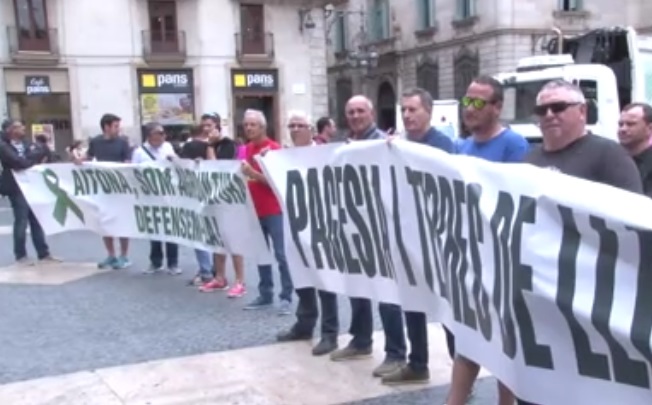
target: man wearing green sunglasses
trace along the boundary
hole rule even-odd
[[[492,77],[480,76],[472,81],[461,101],[463,112],[462,116],[464,125],[472,134],[458,145],[458,153],[472,156],[499,163],[522,163],[529,149],[529,144],[524,137],[505,127],[501,124],[500,119],[504,96],[502,85]],[[472,361],[456,353],[453,366],[451,386],[447,405],[465,405],[471,393],[474,381],[479,373],[480,366]],[[512,405],[515,399],[509,388],[499,382],[499,405]],[[455,352],[454,337],[446,329],[449,351]]]

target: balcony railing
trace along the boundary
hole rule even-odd
[[[187,55],[185,31],[171,31],[149,30],[142,30],[143,58],[148,62],[181,62],[185,61]]]
[[[239,62],[243,63],[254,62],[265,62],[269,63],[273,61],[275,56],[274,43],[274,38],[273,33],[268,32],[264,33],[246,32],[242,32],[240,33],[235,33],[236,49],[236,56]]]
[[[49,64],[58,63],[60,55],[58,43],[58,31],[55,29],[44,29],[30,30],[22,29],[17,27],[9,26],[7,29],[7,36],[10,56],[15,63],[44,64]]]

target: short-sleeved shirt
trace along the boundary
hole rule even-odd
[[[205,159],[207,155],[207,152],[209,145],[206,141],[198,139],[193,139],[183,144],[181,149],[180,156],[185,159],[193,159],[191,160],[200,159]]]
[[[153,161],[162,161],[166,160],[170,157],[174,157],[176,155],[173,147],[171,143],[167,142],[162,143],[159,147],[153,147],[147,141],[142,145],[134,149],[131,161],[136,164]]]
[[[95,159],[102,162],[125,162],[130,160],[131,154],[131,149],[127,140],[122,137],[107,137],[103,135],[98,135],[90,140],[87,155],[91,159]]]
[[[408,133],[407,139],[414,142],[426,145],[440,149],[449,153],[455,153],[455,147],[454,143],[452,139],[442,133],[432,126],[425,134],[424,136],[418,139],[412,138]]]
[[[611,140],[595,135],[589,134],[583,136],[561,150],[555,151],[545,151],[541,145],[533,149],[526,158],[526,162],[542,168],[547,168],[580,178],[591,181],[609,185],[636,193],[642,193],[643,189],[640,174],[633,160],[619,144]]]
[[[281,207],[273,191],[269,185],[265,183],[250,179],[248,184],[251,195],[258,217],[263,218],[269,216],[282,214]],[[267,148],[271,150],[276,150],[281,148],[279,144],[268,138],[263,141],[258,143],[250,142],[246,145],[246,160],[253,169],[259,172],[262,172],[255,158],[262,150]]]
[[[458,145],[458,153],[460,154],[472,156],[495,162],[510,163],[518,163],[523,161],[529,150],[529,144],[525,138],[519,134],[507,128],[494,137],[486,141],[476,141],[472,136],[464,140]]]

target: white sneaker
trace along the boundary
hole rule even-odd
[[[184,272],[183,271],[181,268],[174,266],[176,267],[168,267],[167,272],[168,270],[168,274],[173,275],[180,275]]]
[[[150,265],[147,269],[143,270],[143,274],[147,274],[150,275],[155,274],[162,271],[164,269],[161,267],[157,267]]]

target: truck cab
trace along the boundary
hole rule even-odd
[[[561,79],[574,83],[580,87],[587,101],[587,129],[597,135],[616,140],[620,110],[626,105],[635,101],[652,102],[652,38],[639,37],[633,28],[614,28],[593,30],[579,36],[564,37],[560,30],[556,30],[558,36],[550,41],[546,48],[549,54],[534,56],[522,59],[514,72],[500,73],[495,77],[504,84],[505,98],[502,117],[505,123],[532,142],[540,142],[541,134],[532,112],[536,102],[536,96],[543,85],[552,80]]]

